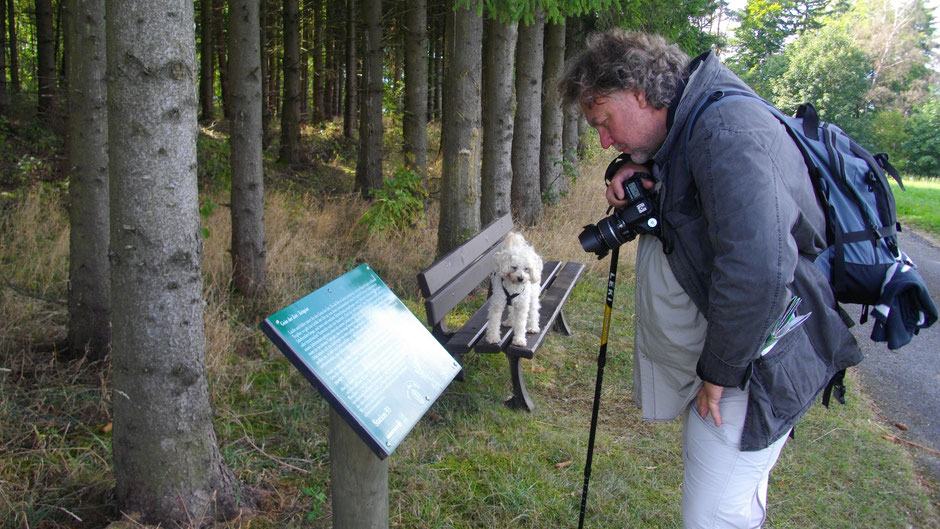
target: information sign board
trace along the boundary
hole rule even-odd
[[[372,450],[381,460],[391,454],[426,411],[458,373],[461,367],[373,271],[365,263],[265,319],[261,324],[261,329]]]

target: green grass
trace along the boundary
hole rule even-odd
[[[579,283],[566,306],[574,337],[551,336],[533,361],[524,361],[525,377],[537,409],[532,414],[507,410],[500,401],[510,393],[507,362],[501,355],[470,355],[465,358],[466,381],[453,383],[388,460],[391,527],[446,528],[572,527],[577,523],[593,393],[605,284],[603,275],[590,274]],[[938,528],[940,518],[905,449],[884,439],[885,429],[873,420],[869,403],[851,378],[848,406],[813,407],[785,448],[771,479],[769,528]],[[267,359],[244,366],[246,384],[235,383],[217,406],[228,411],[217,421],[226,457],[243,481],[275,489],[280,507],[256,519],[251,527],[330,527],[329,509],[299,490],[305,487],[328,492],[327,410],[312,388],[269,347]],[[618,286],[587,512],[587,528],[627,527],[678,528],[682,478],[679,422],[644,424],[632,399],[630,286]],[[313,472],[308,475],[290,466]]]
[[[454,381],[388,460],[390,526],[405,528],[552,528],[577,525],[607,279],[605,262],[585,272],[564,309],[574,336],[550,335],[534,360],[523,361],[524,376],[537,410],[531,413],[509,411],[501,401],[511,393],[507,360],[502,355],[466,355],[464,381]],[[59,364],[54,349],[35,346],[62,338],[66,309],[0,288],[0,322],[9,330],[0,337],[0,529],[35,527],[97,529],[120,517],[111,498],[110,374],[107,365]],[[328,429],[329,410],[323,399],[256,328],[262,311],[232,297],[214,331],[224,326],[232,336],[213,352],[210,376],[216,427],[222,456],[241,482],[257,490],[261,501],[254,516],[218,526],[261,529],[331,528]],[[849,376],[849,405],[815,406],[799,424],[770,479],[768,528],[940,529],[938,484],[918,475],[907,448],[885,439],[897,433],[880,423],[855,378]],[[632,398],[633,291],[629,259],[623,258],[617,287],[586,521],[589,528],[681,528],[681,423],[644,423]],[[6,224],[14,203],[12,197],[0,206],[0,265],[9,278],[54,299],[65,297],[61,220],[51,228],[30,230]],[[280,275],[291,276],[296,300],[319,283],[365,258],[361,255],[321,256],[326,250],[309,246],[331,230],[301,236],[299,257],[281,265]],[[901,221],[937,233],[938,182],[908,179],[908,192],[896,192]],[[386,259],[367,258],[416,316],[423,320],[423,305],[416,297],[411,263],[389,249]],[[315,166],[301,175],[274,181],[273,189],[299,190],[321,181],[345,189],[350,179],[341,161],[329,166]],[[329,206],[304,200],[279,212],[287,232],[298,232],[328,217],[301,215]],[[32,206],[36,226],[46,226],[65,206],[56,189],[36,188],[50,196]],[[592,211],[591,220],[602,217],[603,207],[591,202],[549,216],[573,218],[574,233],[562,230],[550,235],[568,244],[583,223],[573,210]],[[477,296],[453,314],[449,322],[457,326],[483,301]],[[596,180],[585,177],[581,183],[595,196]],[[322,148],[323,159],[336,160],[329,143]],[[349,248],[345,241],[332,241],[328,248]],[[224,238],[219,227],[206,244]],[[411,250],[429,262],[423,246]],[[588,264],[594,258],[578,253]]]
[[[940,236],[940,178],[921,179],[909,178],[904,180],[905,190],[900,190],[892,180],[892,187],[897,208],[897,213],[903,224],[912,226],[930,233],[936,236]]]

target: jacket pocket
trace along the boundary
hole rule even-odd
[[[780,339],[772,351],[754,362],[750,391],[761,393],[755,396],[757,400],[769,404],[773,417],[783,421],[787,421],[802,414],[811,404],[829,380],[829,371],[826,363],[816,355],[803,327],[799,327]]]

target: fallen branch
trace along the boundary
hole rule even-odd
[[[278,464],[303,474],[312,474],[311,470],[303,469],[285,462],[280,458],[270,455],[261,448],[256,445],[249,435],[243,423],[236,417],[232,417],[242,430],[244,434],[244,440],[256,451],[263,456]]]
[[[896,443],[903,444],[930,452],[937,455],[940,455],[940,451],[906,440],[900,438],[895,436],[884,435],[883,438],[887,440],[892,441]]]
[[[0,271],[0,279],[4,285],[8,288],[21,295],[42,301],[48,303],[62,306],[66,306],[68,302],[61,300],[49,299],[27,290],[26,288],[17,286],[7,279],[7,277]]]

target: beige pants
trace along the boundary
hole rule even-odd
[[[763,524],[766,514],[766,501],[769,474],[777,460],[789,434],[785,435],[764,450],[753,452],[743,452],[738,449],[747,406],[747,392],[734,388],[725,388],[719,404],[723,424],[717,428],[710,413],[704,420],[697,414],[694,400],[683,417],[683,451],[684,473],[682,504],[683,529],[758,529]]]

